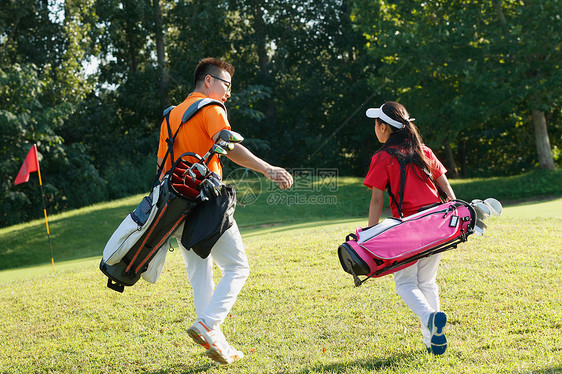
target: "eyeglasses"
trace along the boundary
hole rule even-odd
[[[227,88],[227,92],[231,93],[231,82],[228,81],[213,75],[210,75],[211,77],[219,80],[225,83]]]

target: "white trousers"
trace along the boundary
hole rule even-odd
[[[219,239],[212,248],[209,256],[204,260],[191,250],[187,250],[181,243],[181,237],[183,230],[183,224],[179,226],[174,235],[178,242],[184,261],[189,281],[193,291],[193,297],[197,318],[202,318],[209,327],[218,327],[224,322],[237,298],[249,274],[249,265],[239,230],[235,222]],[[222,275],[216,287],[213,278],[213,260],[221,271]]]
[[[430,314],[440,310],[438,287],[436,283],[436,278],[437,270],[442,254],[440,253],[420,260],[414,265],[394,273],[396,292],[416,315],[420,318],[421,324],[421,331],[424,338],[424,343],[428,348],[430,345],[430,333],[427,327]]]

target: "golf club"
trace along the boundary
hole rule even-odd
[[[487,218],[491,215],[491,211],[490,207],[486,204],[482,202],[476,203],[473,202],[472,205],[475,209],[477,213],[479,219],[483,219]]]
[[[219,196],[221,193],[221,188],[222,184],[218,181],[213,179],[212,177],[201,182],[200,187],[200,191],[203,192],[204,197],[205,196]]]
[[[487,204],[491,211],[491,215],[494,216],[500,216],[503,210],[502,204],[497,200],[493,198],[488,198],[484,200],[484,203]]]
[[[227,151],[232,151],[234,148],[234,143],[223,141],[225,140],[218,140],[216,144],[217,144],[223,148],[229,150]]]
[[[196,180],[196,174],[190,169],[192,168],[187,168],[183,174],[184,180],[184,184],[185,182],[186,175],[187,173],[194,183]]]
[[[218,139],[211,149],[203,157],[203,161],[204,159],[207,164],[215,154],[225,155],[228,152],[224,149],[233,150],[234,148],[234,143],[241,143],[244,139],[241,135],[233,131],[224,129],[219,132]]]
[[[487,226],[481,219],[477,219],[476,224],[475,222],[474,229],[475,233],[479,236],[481,236],[483,235],[485,230],[487,227]]]
[[[191,169],[197,171],[203,178],[209,171],[206,165],[198,163],[196,163],[192,165]]]
[[[211,148],[203,157],[205,164],[208,164],[212,157],[216,154],[222,155],[226,155],[227,151],[217,144],[213,144]]]
[[[209,196],[208,198],[204,190],[202,188],[199,192],[199,197],[201,201],[205,201],[209,200]]]
[[[222,129],[219,134],[219,139],[229,143],[239,143],[243,141],[244,139],[240,134],[230,130]]]
[[[203,179],[197,188],[200,192],[199,196],[202,202],[208,200],[212,196],[219,196],[222,191],[222,183],[220,179],[220,176],[213,172],[210,172],[207,165],[215,154],[223,155],[227,155],[227,150],[230,151],[234,149],[234,144],[239,143],[245,139],[242,136],[234,131],[224,129],[219,132],[218,138],[216,142],[203,157],[197,157],[200,162],[194,164],[184,172],[184,177],[187,173],[193,181],[197,181],[197,173],[204,178]]]

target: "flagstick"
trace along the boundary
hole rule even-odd
[[[40,170],[38,167],[38,174],[40,186],[43,205],[44,209],[44,213],[48,238],[50,250],[53,273],[54,271],[55,273],[53,252],[51,244],[49,228],[48,223],[47,213],[45,203],[42,185],[42,182]]]

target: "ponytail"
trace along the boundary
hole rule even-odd
[[[396,102],[391,101],[384,104],[381,108],[388,117],[405,125],[399,129],[394,126],[390,126],[392,132],[389,138],[377,152],[382,151],[389,147],[396,147],[404,153],[410,164],[415,164],[428,173],[432,172],[431,171],[428,160],[423,151],[422,146],[423,143],[422,138],[417,128],[413,123],[414,119],[410,117],[404,106]],[[425,179],[415,173],[421,179]],[[415,172],[416,168],[411,168]]]

